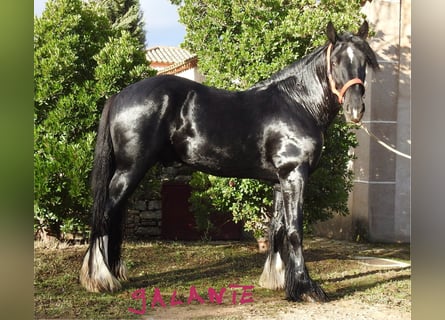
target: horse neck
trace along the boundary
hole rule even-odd
[[[278,72],[269,79],[261,84],[268,85],[275,83],[278,89],[292,101],[296,106],[306,111],[316,122],[319,127],[326,129],[336,116],[339,110],[339,106],[335,99],[335,97],[330,90],[327,76],[326,55],[326,45],[317,49],[312,53],[293,64]]]

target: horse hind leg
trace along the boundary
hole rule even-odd
[[[122,288],[119,280],[127,280],[126,268],[121,256],[121,246],[123,239],[123,221],[125,214],[125,204],[128,198],[134,190],[146,172],[146,168],[133,166],[131,170],[117,170],[114,175],[109,185],[109,195],[107,205],[103,215],[98,217],[93,216],[92,231],[89,249],[85,255],[81,269],[80,276],[80,282],[88,291],[97,292],[101,292],[105,291],[112,292],[117,291]]]
[[[264,288],[275,290],[283,289],[285,286],[285,265],[282,259],[279,251],[270,250],[264,266],[264,268],[259,281],[259,285]]]
[[[123,179],[122,173],[116,172],[113,177],[109,186],[107,203],[103,213],[99,211],[99,216],[93,213],[93,220],[90,241],[90,245],[85,255],[80,273],[80,282],[88,291],[95,292],[113,292],[121,289],[121,285],[117,276],[122,279],[126,278],[125,271],[117,271],[116,268],[120,264],[120,246],[122,239],[117,224],[122,221],[124,196],[126,192],[123,184],[119,189],[116,181]]]
[[[269,233],[269,252],[259,282],[260,286],[269,289],[276,290],[283,289],[285,285],[285,264],[281,257],[286,257],[286,252],[284,252],[284,239],[283,210],[281,194],[278,186],[276,186],[274,192],[274,215],[270,222]]]

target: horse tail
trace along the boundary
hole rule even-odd
[[[109,113],[114,100],[116,96],[111,96],[105,104],[102,113],[97,134],[93,167],[91,178],[92,193],[93,199],[92,212],[91,231],[89,247],[85,254],[82,266],[80,272],[80,283],[89,291],[95,292],[106,291],[117,291],[121,286],[115,275],[111,272],[109,256],[109,248],[111,239],[109,239],[110,226],[109,197],[109,185],[115,170],[112,141],[110,131]]]
[[[114,95],[107,100],[104,106],[99,124],[96,142],[93,167],[91,178],[91,183],[93,199],[92,216],[92,226],[91,239],[99,234],[103,234],[106,232],[104,222],[106,217],[104,216],[109,197],[109,184],[112,178],[114,171],[113,149],[110,131],[109,116],[109,111],[114,99]]]

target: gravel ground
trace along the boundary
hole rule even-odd
[[[275,301],[268,303],[234,306],[223,306],[219,307],[211,306],[190,306],[186,308],[169,308],[158,310],[155,315],[142,318],[147,320],[168,319],[220,319],[227,320],[231,319],[264,320],[274,319],[287,320],[295,319],[302,320],[406,320],[411,319],[411,312],[398,310],[384,305],[370,305],[353,298],[349,298],[338,301],[323,303],[291,303],[284,300],[280,305]]]
[[[277,319],[288,320],[292,319],[307,320],[334,320],[332,319],[338,320],[342,319],[349,320],[398,320],[411,319],[411,313],[392,309],[384,305],[371,305],[352,299],[344,300],[320,304],[318,303],[303,303],[292,306],[287,306],[284,310],[280,310],[274,314],[269,314],[265,315],[259,314],[245,317],[245,319]]]

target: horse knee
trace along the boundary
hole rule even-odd
[[[296,231],[294,231],[288,234],[288,240],[291,246],[295,249],[300,248],[302,245],[302,236]]]

